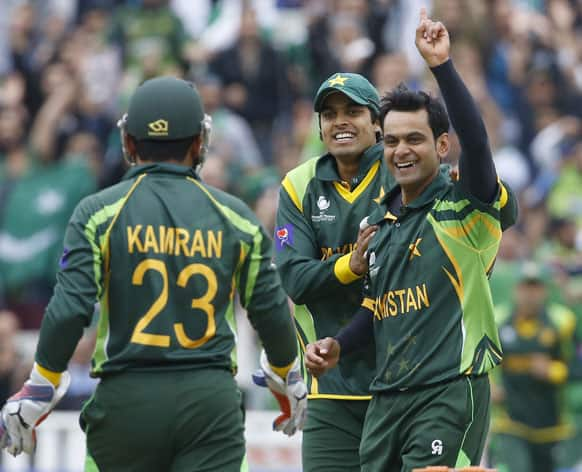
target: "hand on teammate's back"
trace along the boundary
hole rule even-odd
[[[352,253],[350,259],[350,270],[357,275],[363,275],[368,269],[368,256],[367,251],[371,240],[375,234],[378,227],[374,225],[368,225],[366,217],[361,222],[357,241],[356,248]]]

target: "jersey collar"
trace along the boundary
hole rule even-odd
[[[176,164],[162,163],[154,163],[152,164],[145,164],[133,166],[125,173],[122,180],[127,180],[141,174],[168,174],[194,178],[200,181],[200,179],[196,172],[193,168]]]
[[[417,209],[430,204],[440,195],[445,188],[452,184],[449,175],[449,168],[442,165],[437,175],[420,196],[405,207],[408,209]],[[397,218],[389,211],[389,202],[394,196],[400,193],[400,187],[396,184],[382,199],[378,208],[372,213],[368,219],[369,224],[377,224],[386,219],[393,220]]]
[[[341,180],[337,170],[337,166],[335,158],[329,153],[327,153],[318,160],[316,167],[315,175],[317,179],[327,181],[333,181],[333,182]],[[377,143],[366,149],[362,155],[357,178],[360,182],[365,176],[376,161],[383,159],[383,147],[382,143]]]

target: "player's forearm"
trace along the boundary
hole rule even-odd
[[[350,353],[370,344],[373,340],[373,315],[372,311],[362,306],[356,313],[349,324],[343,328],[335,337],[339,344],[340,344],[341,354],[345,355]]]
[[[270,363],[276,367],[282,367],[287,366],[293,362],[297,355],[297,343],[294,324],[286,302],[269,312],[253,313],[249,313],[249,318],[259,337],[264,348]]]
[[[66,370],[69,361],[75,350],[79,340],[82,336],[86,322],[83,317],[57,318],[47,309],[41,327],[35,358],[35,361],[43,368],[53,372],[62,372]]]
[[[354,274],[350,275],[349,264],[343,264],[344,258],[341,262],[337,256],[324,262],[306,257],[304,258],[295,258],[286,260],[282,265],[277,264],[285,290],[287,293],[296,304],[306,304],[314,300],[319,300],[323,296],[335,293],[344,288],[355,280],[362,278]]]
[[[484,202],[491,202],[495,196],[497,189],[497,178],[485,126],[478,109],[471,95],[453,65],[451,59],[431,70],[437,81],[446,105],[451,122],[458,135],[462,150],[462,154],[459,164],[459,180],[462,187],[468,192]]]

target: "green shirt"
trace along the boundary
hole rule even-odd
[[[563,419],[564,406],[561,397],[561,390],[568,374],[568,366],[573,356],[573,343],[576,320],[574,313],[564,306],[556,304],[548,304],[536,319],[527,321],[517,319],[510,305],[496,307],[496,314],[504,356],[500,374],[505,394],[503,409],[505,414],[495,418],[494,431],[514,434],[535,442],[552,442],[567,437],[569,430]],[[553,379],[543,380],[534,377],[530,372],[531,358],[532,354],[546,354],[552,361],[552,369],[555,373]]]
[[[348,323],[360,304],[363,281],[349,270],[349,256],[355,246],[360,221],[376,208],[381,198],[394,183],[384,164],[382,144],[375,144],[362,155],[358,176],[352,185],[342,185],[333,156],[329,154],[310,160],[288,173],[283,182],[280,197],[275,235],[276,250],[275,259],[286,291],[295,303],[295,319],[301,347],[322,337],[335,335],[341,327]],[[369,385],[375,371],[374,346],[369,347],[340,360],[339,368],[333,369],[318,380],[305,373],[311,398],[369,399]]]
[[[393,196],[393,191],[388,194],[380,207],[369,219],[369,224],[378,224],[379,228],[369,247],[369,267],[366,293],[362,305],[373,312],[378,372],[371,386],[372,391],[397,390],[423,386],[457,377],[463,374],[482,374],[501,362],[501,349],[494,320],[492,299],[487,276],[493,265],[501,237],[500,206],[505,205],[508,197],[505,187],[501,184],[498,198],[490,205],[485,204],[464,192],[459,185],[439,174],[421,195],[410,204],[402,207],[398,218],[388,210],[388,203]]]
[[[59,372],[64,370],[84,327],[90,322],[95,301],[99,301],[98,335],[93,360],[93,375],[100,376],[124,370],[184,369],[213,366],[236,369],[235,292],[239,294],[242,305],[247,308],[251,322],[258,331],[271,362],[279,367],[290,364],[296,355],[296,342],[286,297],[272,261],[272,243],[248,207],[239,200],[202,183],[192,169],[169,164],[134,166],[120,183],[84,199],[77,207],[69,223],[65,238],[65,246],[54,294],[43,319],[36,359],[43,367]]]

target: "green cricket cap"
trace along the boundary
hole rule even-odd
[[[380,99],[376,89],[366,78],[359,74],[351,73],[336,73],[323,82],[319,88],[315,97],[314,106],[315,112],[320,112],[326,98],[331,94],[335,92],[341,92],[353,101],[358,104],[366,106],[373,110],[377,116],[380,110]]]
[[[136,90],[130,100],[128,111],[127,126],[127,132],[138,140],[160,140],[164,141],[184,139],[200,134],[204,115],[204,111],[201,99],[196,89],[192,83],[170,76],[151,79],[144,82]]]

